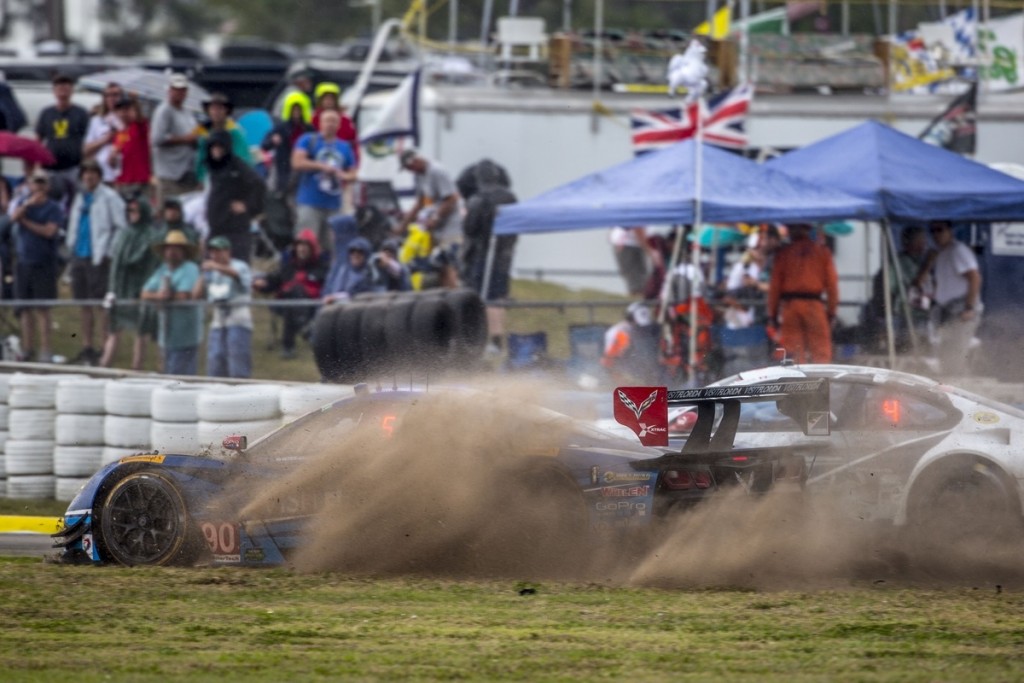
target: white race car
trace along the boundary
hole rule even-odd
[[[742,403],[735,439],[737,446],[753,448],[788,446],[805,456],[807,467],[806,492],[824,495],[851,518],[934,532],[951,543],[961,539],[1019,534],[1024,527],[1024,410],[913,374],[867,367],[836,365],[793,365],[766,368],[740,373],[710,385],[714,387],[742,386],[787,378],[829,379],[830,436],[809,435],[774,402]],[[695,410],[689,408],[670,416],[670,433],[682,438],[696,421]]]

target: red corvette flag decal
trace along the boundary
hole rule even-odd
[[[614,418],[619,423],[633,430],[644,446],[668,446],[668,414],[667,391],[665,387],[618,387],[613,393]]]

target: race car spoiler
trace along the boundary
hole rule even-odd
[[[691,453],[728,450],[732,448],[739,420],[741,402],[775,400],[779,411],[794,420],[808,436],[828,436],[830,432],[829,405],[829,383],[827,378],[806,379],[798,378],[787,378],[743,386],[709,387],[668,391],[665,387],[619,387],[613,391],[614,416],[616,421],[635,432],[644,446],[668,446],[668,406],[673,405],[697,405],[697,418],[680,453]],[[723,406],[717,430],[713,429],[718,405]]]

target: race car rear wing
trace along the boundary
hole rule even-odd
[[[805,434],[812,436],[826,436],[830,435],[829,383],[827,378],[806,379],[798,378],[786,378],[743,386],[709,387],[668,391],[665,387],[619,387],[613,391],[614,416],[616,421],[635,432],[644,446],[668,446],[668,406],[673,405],[696,405],[697,418],[682,449],[681,453],[692,453],[728,450],[732,448],[739,421],[741,402],[775,400],[778,410],[795,421]],[[721,418],[716,431],[714,427],[717,405],[722,405]]]

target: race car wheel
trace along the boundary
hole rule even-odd
[[[130,473],[116,483],[105,497],[99,512],[101,550],[118,563],[129,566],[142,565],[161,565],[186,562],[189,521],[185,503],[176,486],[162,474],[148,471]]]
[[[324,381],[336,381],[341,371],[341,363],[338,352],[335,335],[336,320],[341,309],[341,306],[327,306],[318,313],[314,321],[311,343],[316,363]]]
[[[1022,526],[1019,504],[1011,486],[999,470],[981,461],[961,461],[940,466],[922,479],[913,492],[908,512],[910,527],[918,536],[918,541],[934,545],[939,544],[949,547],[1004,541],[1021,534]]]

